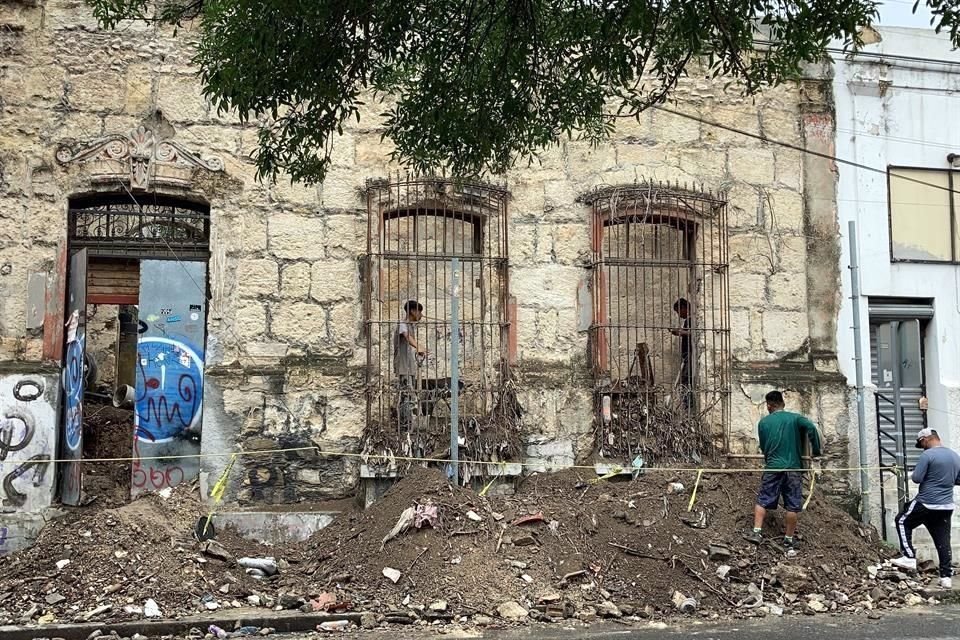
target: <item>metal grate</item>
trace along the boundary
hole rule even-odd
[[[208,208],[204,205],[152,196],[145,196],[135,199],[128,195],[118,194],[71,201],[69,212],[69,237],[71,249],[87,248],[91,255],[122,257],[179,258],[205,259],[209,257],[210,220]]]
[[[590,333],[590,354],[595,380],[597,415],[597,450],[602,456],[633,460],[637,454],[648,460],[695,459],[712,449],[717,435],[726,436],[730,409],[730,350],[726,202],[721,198],[668,184],[650,183],[598,190],[585,198],[592,207],[592,283],[593,321]]]
[[[441,457],[449,453],[451,382],[451,305],[454,276],[453,259],[458,260],[459,298],[459,388],[461,459],[506,460],[519,453],[518,410],[509,380],[507,303],[508,297],[507,246],[508,192],[497,186],[432,178],[407,178],[367,182],[368,242],[364,273],[364,310],[367,351],[367,425],[364,450],[375,455],[411,455]],[[415,364],[400,333],[401,322],[427,356],[416,356]],[[408,322],[406,306],[411,300],[422,305],[422,319]]]

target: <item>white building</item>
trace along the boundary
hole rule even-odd
[[[924,425],[937,429],[949,446],[960,449],[960,261],[960,161],[952,154],[960,155],[960,51],[952,50],[948,36],[928,29],[884,28],[864,34],[869,44],[855,57],[838,56],[835,62],[836,148],[839,178],[837,202],[842,243],[843,298],[838,326],[838,353],[841,370],[851,386],[855,385],[855,347],[848,224],[856,222],[860,279],[859,320],[862,328],[868,457],[864,460],[870,465],[895,463],[899,451],[906,454],[907,469],[919,453],[914,447],[914,433]],[[897,510],[898,487],[894,474],[885,474],[881,492],[880,471],[870,470],[871,521],[879,527],[882,502],[888,538],[895,537],[890,524]],[[924,415],[917,403],[922,394],[929,399],[929,409]],[[918,543],[930,540],[921,533]]]

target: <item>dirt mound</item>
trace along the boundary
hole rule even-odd
[[[228,601],[255,593],[259,584],[231,565],[202,555],[194,535],[197,519],[203,512],[196,487],[179,486],[166,498],[152,493],[121,507],[105,509],[94,506],[74,509],[45,526],[34,546],[17,554],[0,558],[0,620],[9,623],[142,619],[146,602],[150,598],[156,603],[162,615],[172,617],[205,609],[204,596],[215,593]],[[230,585],[230,596],[216,591],[224,584]],[[261,553],[268,549],[245,543]]]
[[[302,545],[299,566],[318,588],[339,589],[341,598],[388,615],[400,611],[429,618],[481,613],[495,616],[500,605],[513,600],[535,617],[573,614],[590,620],[594,615],[660,617],[678,614],[677,592],[695,600],[700,615],[760,615],[781,609],[806,612],[813,597],[812,610],[863,610],[902,604],[918,585],[891,571],[875,580],[867,569],[889,556],[875,535],[828,502],[815,497],[801,521],[798,555],[790,558],[778,543],[782,530],[779,516],[771,515],[767,524],[768,541],[758,547],[740,538],[751,523],[756,475],[717,475],[703,479],[692,511],[687,512],[694,473],[669,478],[657,472],[626,482],[597,482],[591,475],[572,472],[534,476],[523,481],[516,495],[483,497],[469,490],[451,488],[439,472],[420,469],[400,482],[372,510],[339,519]],[[413,526],[392,540],[382,542],[406,510],[417,505],[437,506],[436,525]],[[685,489],[675,494],[667,491],[669,481],[684,483]],[[385,567],[401,572],[397,583],[384,575]]]
[[[213,546],[195,540],[195,523],[204,512],[195,488],[179,487],[166,498],[151,494],[119,508],[77,508],[45,527],[34,548],[0,559],[0,624],[83,620],[108,621],[145,618],[151,598],[164,617],[189,615],[209,609],[253,606],[373,612],[382,620],[403,622],[496,616],[510,620],[636,616],[662,618],[681,614],[680,606],[696,606],[695,614],[707,617],[843,611],[864,612],[922,602],[919,579],[879,566],[888,554],[872,530],[864,529],[825,499],[815,497],[801,521],[799,554],[791,558],[776,542],[781,533],[779,515],[769,516],[766,542],[757,547],[740,538],[750,523],[756,475],[712,475],[701,481],[692,511],[687,511],[695,475],[652,473],[627,482],[597,481],[593,474],[561,473],[522,479],[514,496],[483,496],[469,489],[451,487],[440,472],[416,467],[370,510],[347,513],[303,543],[279,549],[244,540],[232,531],[218,531]],[[275,558],[275,569],[255,577],[237,563],[239,557]],[[678,491],[667,490],[671,481],[686,485]]]

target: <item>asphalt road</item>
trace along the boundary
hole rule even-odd
[[[493,640],[651,640],[690,638],[705,640],[933,640],[960,639],[960,606],[942,606],[929,609],[913,609],[887,613],[879,621],[860,616],[793,616],[727,623],[696,623],[665,627],[661,625],[646,625],[630,626],[611,624],[573,627],[541,625],[511,630],[488,630],[481,634],[475,631],[440,634],[433,630],[403,629],[399,635],[397,629],[379,630],[353,637],[368,638],[372,640],[404,638],[481,638]],[[307,636],[300,634],[283,634],[270,637],[276,640],[303,640]]]

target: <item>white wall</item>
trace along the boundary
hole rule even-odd
[[[864,57],[836,60],[834,83],[837,128],[836,157],[880,170],[872,171],[839,163],[838,207],[842,244],[843,297],[838,325],[838,364],[852,386],[855,382],[854,341],[850,289],[848,221],[857,222],[862,297],[860,303],[865,382],[870,383],[867,297],[874,296],[925,298],[934,299],[934,318],[927,328],[925,351],[930,426],[939,430],[949,445],[960,449],[960,428],[953,426],[960,417],[960,266],[890,262],[886,168],[890,165],[948,169],[947,153],[960,153],[960,51],[951,51],[948,37],[927,29],[879,28],[880,42],[865,46],[864,51],[957,62],[953,65],[888,58],[881,59]],[[876,461],[876,435],[872,409],[868,408],[869,461]],[[872,500],[875,509],[879,504],[879,488],[875,484]],[[877,472],[871,472],[871,481],[876,482]]]

